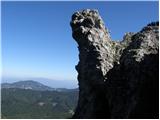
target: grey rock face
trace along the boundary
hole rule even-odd
[[[97,10],[91,10],[87,9],[73,14],[71,22],[71,25],[73,33],[72,35],[78,44],[79,54],[79,62],[76,68],[78,72],[79,90],[80,88],[78,105],[74,114],[73,118],[158,118],[158,106],[159,102],[158,97],[159,93],[158,89],[159,80],[158,82],[159,49],[159,23],[157,22],[149,24],[145,27],[138,33],[126,33],[122,41],[118,42],[111,40],[110,35],[107,28],[105,27],[104,23]]]

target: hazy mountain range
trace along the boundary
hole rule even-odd
[[[56,80],[45,78],[35,78],[37,77],[33,78],[20,78],[16,77],[18,78],[14,77],[9,77],[3,76],[2,79],[2,81],[0,82],[5,83],[11,83],[21,81],[31,80],[42,83],[43,84],[50,87],[55,88],[64,88],[73,89],[78,87],[78,81],[76,80]]]
[[[55,90],[53,88],[46,86],[38,82],[30,80],[26,81],[22,81],[11,83],[2,83],[1,87],[4,88],[12,88],[27,89],[41,91],[50,91]]]
[[[13,88],[24,89],[29,90],[44,91],[68,91],[77,90],[78,92],[78,88],[73,89],[61,88],[53,88],[45,85],[39,82],[38,82],[31,80],[27,80],[25,81],[21,81],[10,83],[3,83],[1,84],[1,88]]]

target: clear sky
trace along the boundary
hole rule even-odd
[[[111,31],[111,37],[115,40],[121,40],[125,32],[137,32],[144,26],[150,22],[158,20],[158,2],[83,2],[74,1],[70,2],[2,2],[2,54],[3,72],[3,76],[12,77],[42,77],[51,79],[62,80],[76,80],[77,73],[74,66],[78,63],[78,51],[76,42],[73,40],[70,26],[70,22],[71,16],[75,11],[83,9],[90,8],[98,9],[100,14],[109,30]]]

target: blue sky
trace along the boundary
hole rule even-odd
[[[74,1],[70,2],[2,2],[2,56],[3,72],[3,76],[8,77],[19,77],[23,78],[34,77],[40,77],[58,80],[76,80],[77,73],[74,66],[78,63],[78,51],[76,42],[72,39],[72,32],[70,26],[70,22],[71,16],[75,11],[84,9],[88,8],[92,9],[98,9],[99,12],[105,23],[107,28],[111,31],[111,35],[112,39],[117,40],[121,40],[125,32],[137,32],[144,26],[150,22],[158,20],[158,2],[93,2],[83,2]]]

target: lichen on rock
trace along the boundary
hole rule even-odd
[[[158,62],[159,50],[159,23],[157,22],[149,24],[145,27],[139,32],[135,33],[126,33],[122,41],[118,42],[116,41],[112,41],[109,32],[104,23],[97,10],[86,9],[86,10],[79,11],[73,14],[72,19],[70,24],[73,32],[72,35],[78,44],[79,54],[79,62],[76,68],[78,73],[79,89],[79,99],[77,107],[73,118],[158,118],[158,106],[159,102],[158,97],[158,90],[159,86],[158,75],[158,68],[159,60]]]

